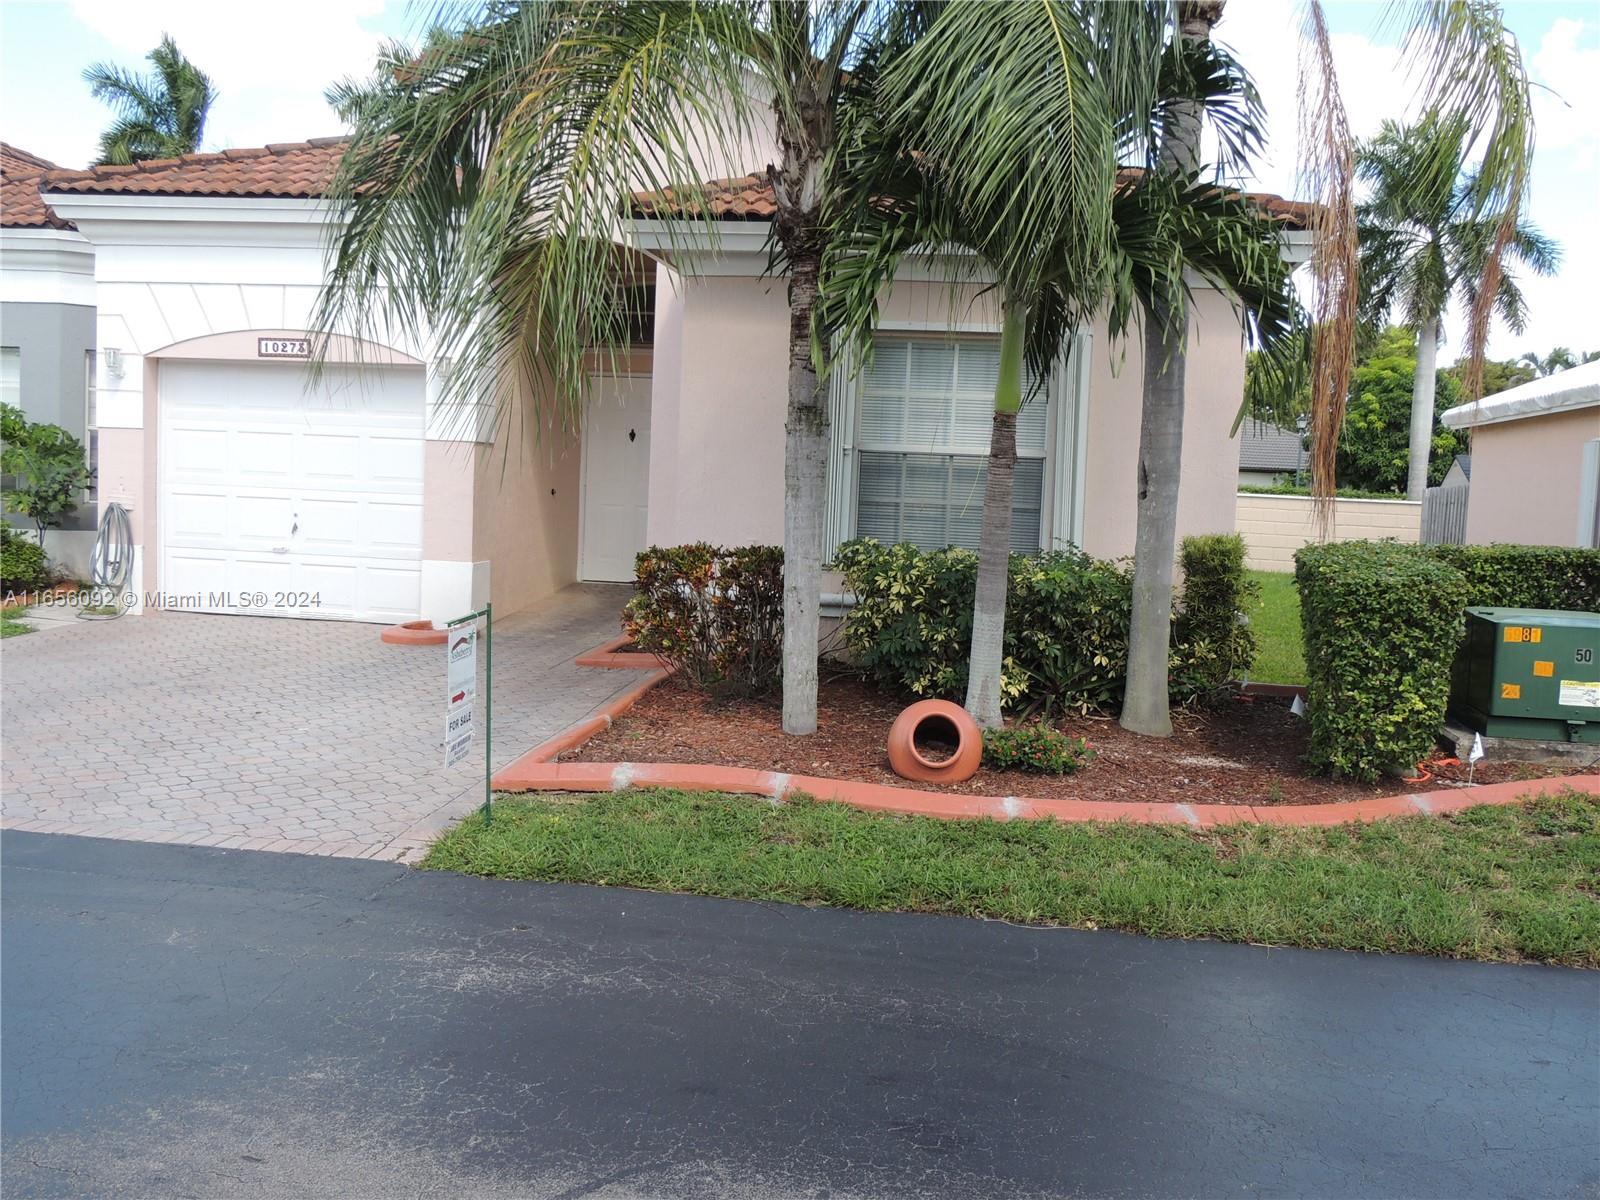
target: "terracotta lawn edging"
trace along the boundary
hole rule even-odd
[[[993,818],[998,820],[1123,821],[1146,824],[1175,824],[1201,828],[1243,823],[1301,826],[1327,826],[1413,815],[1441,815],[1484,804],[1504,805],[1567,788],[1600,796],[1600,776],[1572,776],[1479,785],[1459,789],[1317,805],[1234,805],[1061,800],[940,793],[871,783],[708,764],[556,762],[559,755],[576,748],[607,727],[672,672],[659,668],[585,719],[529,751],[494,774],[491,787],[500,792],[562,791],[601,792],[648,786],[760,796],[777,803],[792,793],[806,793],[821,800],[845,803],[864,810],[953,819]]]
[[[658,670],[665,669],[667,665],[658,655],[646,652],[619,652],[620,647],[630,644],[631,639],[624,635],[609,640],[578,656],[574,661],[575,665],[603,669],[619,669]]]

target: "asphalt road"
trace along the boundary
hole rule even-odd
[[[689,1196],[1594,1196],[1600,1193],[1600,975],[1571,971],[1148,940],[1124,935],[468,879],[378,863],[9,833],[0,838],[4,1195],[23,1196]]]

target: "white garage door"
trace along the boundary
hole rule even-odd
[[[416,618],[420,605],[424,431],[424,386],[421,368],[328,368],[315,390],[307,391],[303,365],[173,361],[163,363],[160,371],[162,588],[165,606],[210,611],[391,622]]]

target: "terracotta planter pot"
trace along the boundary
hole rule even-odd
[[[982,734],[972,717],[960,706],[945,700],[924,700],[907,707],[895,720],[889,733],[887,747],[891,768],[904,779],[927,783],[955,783],[970,779],[978,770],[982,753]],[[916,746],[919,738],[934,738],[955,744],[955,750],[947,758],[931,757]]]
[[[420,620],[387,627],[381,633],[381,641],[386,644],[415,646],[420,645],[444,645],[448,636],[448,631],[444,629],[435,629],[431,620]]]

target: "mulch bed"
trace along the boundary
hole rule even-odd
[[[790,738],[781,733],[781,706],[776,698],[718,701],[672,678],[656,686],[605,731],[561,757],[561,761],[694,763],[777,771],[955,793],[1110,801],[1267,805],[1328,803],[1450,788],[1467,782],[1466,764],[1430,763],[1433,780],[1423,783],[1386,780],[1370,785],[1308,776],[1302,765],[1308,736],[1305,722],[1292,714],[1288,698],[1234,698],[1213,709],[1177,712],[1173,738],[1162,740],[1133,736],[1108,717],[1065,717],[1054,722],[1067,733],[1088,738],[1097,755],[1083,772],[1062,777],[982,769],[966,783],[942,786],[906,782],[889,769],[885,747],[889,727],[906,702],[851,676],[824,678],[819,695],[819,730],[809,738]],[[1571,764],[1479,762],[1473,782],[1485,783],[1574,773]]]

